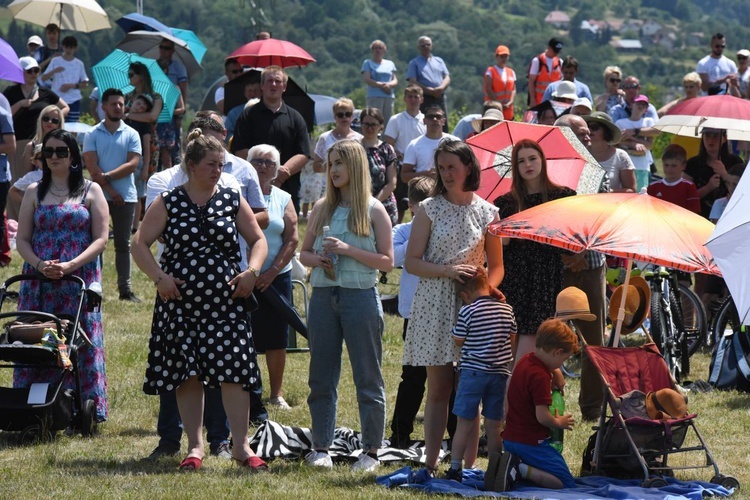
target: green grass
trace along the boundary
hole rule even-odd
[[[143,395],[141,388],[145,368],[154,293],[153,285],[134,267],[133,274],[134,290],[144,301],[140,305],[117,301],[113,248],[110,243],[105,256],[103,309],[109,383],[110,419],[100,427],[100,434],[93,439],[59,436],[52,442],[25,446],[19,445],[15,436],[0,433],[0,498],[38,498],[62,495],[72,498],[196,498],[210,495],[216,498],[239,497],[266,498],[369,498],[413,496],[406,491],[385,489],[374,483],[375,474],[352,474],[347,466],[336,466],[333,471],[312,470],[296,462],[276,461],[271,464],[271,474],[250,476],[241,472],[234,464],[211,457],[206,459],[203,470],[196,474],[182,474],[177,471],[178,458],[152,464],[142,461],[158,443],[155,430],[159,398]],[[690,394],[689,408],[699,413],[699,426],[724,474],[734,475],[744,486],[750,483],[750,452],[745,440],[750,433],[750,395],[733,392]],[[310,419],[306,403],[309,353],[289,354],[284,385],[285,398],[294,408],[286,413],[271,409],[271,418],[286,425],[309,426]],[[386,383],[388,414],[390,419],[400,372],[402,319],[387,316],[383,366]],[[359,429],[359,420],[349,361],[345,354],[340,385],[338,425]],[[590,425],[578,423],[575,430],[566,434],[564,455],[574,474],[579,470],[583,450],[592,431]],[[693,378],[707,379],[708,354],[701,353],[693,357]],[[571,380],[566,393],[567,408],[580,418],[577,406],[578,381]],[[12,265],[0,271],[0,278],[4,279],[21,271],[21,258],[14,252]],[[710,471],[690,471],[677,476],[686,479],[711,479]],[[0,385],[8,385],[10,370],[0,370]],[[381,467],[379,474],[390,472],[404,464],[392,464]],[[415,438],[423,435],[421,424],[416,425]],[[480,458],[478,466],[486,467],[486,460]],[[305,347],[304,339],[298,337],[300,346]],[[264,360],[261,356],[262,371],[266,373]]]

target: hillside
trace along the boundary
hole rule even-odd
[[[684,73],[693,69],[697,60],[708,52],[710,34],[719,30],[728,36],[727,56],[733,57],[741,40],[750,40],[750,4],[736,0],[717,0],[710,2],[695,0],[556,0],[308,0],[172,0],[168,2],[145,0],[144,12],[169,25],[194,30],[209,48],[203,64],[205,72],[191,83],[190,105],[194,107],[199,104],[208,86],[223,73],[223,59],[231,51],[250,40],[262,29],[270,30],[274,37],[290,40],[302,46],[316,58],[317,62],[305,68],[289,70],[292,76],[311,93],[351,96],[359,106],[364,104],[364,90],[359,71],[363,60],[369,56],[369,43],[378,37],[388,44],[388,57],[396,63],[402,82],[408,61],[416,54],[416,39],[425,33],[433,38],[435,54],[444,58],[451,72],[452,80],[449,96],[451,109],[478,110],[481,104],[481,74],[493,60],[494,48],[500,43],[510,46],[510,63],[523,81],[529,60],[543,49],[550,36],[560,36],[567,42],[562,55],[573,55],[582,62],[579,78],[589,84],[594,95],[602,91],[601,74],[606,65],[619,64],[625,73],[639,76],[651,98],[658,104],[666,99],[670,88],[680,84]],[[124,34],[118,27],[108,31],[79,36],[79,55],[89,67],[105,56]],[[651,45],[644,43],[644,49],[631,53],[618,52],[609,42],[621,38],[643,37],[641,32],[655,23],[662,27],[670,43]],[[24,41],[32,34],[41,34],[41,28],[11,21],[9,10],[0,8],[0,32],[21,53],[25,53]],[[113,21],[134,9],[134,0],[100,0]],[[543,21],[551,10],[563,11],[570,19],[570,28],[556,28]],[[609,21],[598,33],[577,29],[584,20]]]

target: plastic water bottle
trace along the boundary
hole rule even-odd
[[[552,389],[552,403],[549,408],[552,415],[555,416],[555,410],[557,410],[557,416],[565,415],[565,403],[563,393],[558,389]],[[551,438],[550,442],[551,446],[561,453],[563,449],[564,429],[553,428],[551,431]]]
[[[338,255],[334,253],[322,252],[322,256],[330,259],[332,267],[329,269],[324,267],[324,273],[326,277],[330,280],[335,281],[336,277],[336,269],[338,261]],[[323,238],[331,237],[330,226],[323,226]]]

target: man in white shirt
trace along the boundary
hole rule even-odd
[[[700,75],[702,82],[702,90],[710,95],[727,93],[732,81],[736,80],[737,76],[737,68],[735,62],[723,55],[724,48],[726,47],[726,39],[722,33],[717,33],[712,36],[710,44],[711,48],[711,53],[703,58],[698,62],[696,70]]]
[[[426,127],[426,133],[410,142],[406,149],[404,156],[401,174],[402,181],[407,183],[415,177],[427,175],[435,178],[434,152],[441,140],[447,138],[458,141],[457,137],[443,132],[446,116],[441,107],[433,104],[425,110],[424,122]]]
[[[78,122],[80,115],[80,107],[82,96],[81,90],[88,86],[89,79],[86,73],[83,62],[75,56],[78,44],[76,38],[72,36],[66,36],[62,41],[62,55],[53,59],[47,67],[46,71],[41,75],[40,79],[48,84],[53,91],[69,105],[70,110],[64,121],[69,122]]]

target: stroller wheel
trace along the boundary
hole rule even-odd
[[[713,477],[710,482],[714,484],[717,484],[723,487],[728,489],[732,489],[739,488],[739,483],[737,479],[731,476],[726,476],[722,474]]]
[[[47,442],[52,441],[53,437],[53,433],[49,430],[40,425],[30,425],[23,429],[21,433],[21,442],[26,445]]]
[[[647,488],[660,488],[668,485],[667,481],[662,478],[658,477],[653,477],[646,480],[642,482],[642,487]]]
[[[88,399],[83,404],[83,406],[79,416],[79,424],[82,435],[86,437],[94,436],[97,430],[97,425],[95,412],[96,410],[94,400]]]

